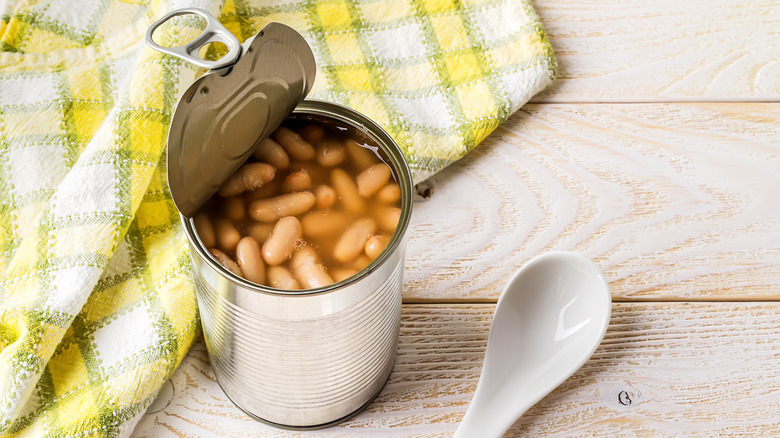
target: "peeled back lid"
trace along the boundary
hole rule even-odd
[[[262,29],[254,38],[243,45],[243,53],[234,65],[210,72],[193,83],[182,96],[175,110],[168,137],[168,179],[172,198],[179,211],[186,217],[192,217],[198,210],[245,161],[259,142],[269,136],[307,95],[313,83],[316,70],[315,60],[310,48],[301,35],[291,28],[278,23],[271,23]]]

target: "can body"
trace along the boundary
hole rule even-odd
[[[294,113],[334,119],[361,129],[384,150],[396,172],[402,192],[401,218],[390,242],[381,255],[354,277],[324,288],[299,291],[283,291],[254,284],[233,275],[212,259],[198,238],[192,220],[183,218],[185,232],[188,238],[199,306],[207,349],[218,382],[228,397],[239,407],[257,419],[277,426],[291,428],[310,428],[325,427],[348,418],[362,409],[378,394],[389,377],[396,355],[400,323],[402,281],[406,244],[406,231],[411,213],[412,191],[409,169],[400,151],[391,138],[370,120],[348,109],[325,102],[303,101]]]

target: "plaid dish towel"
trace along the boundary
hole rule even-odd
[[[167,130],[178,97],[203,71],[144,47],[143,36],[150,23],[174,8],[197,7],[207,10],[243,41],[274,20],[298,29],[312,46],[318,63],[318,76],[311,97],[347,104],[377,121],[397,140],[411,163],[416,183],[464,155],[520,106],[554,79],[555,61],[541,25],[528,0],[281,0],[161,2],[105,0],[2,1],[0,10],[0,433],[34,436],[127,436],[167,378],[181,361],[199,331],[196,303],[183,233],[167,187],[164,162]],[[172,43],[186,41],[199,33],[184,20],[165,30]]]

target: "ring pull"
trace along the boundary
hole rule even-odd
[[[241,46],[238,39],[229,31],[214,17],[204,10],[196,8],[182,8],[168,13],[150,26],[145,35],[145,41],[147,45],[160,52],[175,56],[199,67],[210,69],[215,69],[233,65],[241,55]],[[185,44],[173,47],[164,47],[154,42],[152,36],[156,29],[173,17],[188,14],[198,15],[206,20],[207,26],[199,36]],[[198,53],[203,46],[215,42],[220,42],[226,45],[228,49],[227,54],[215,61],[207,61],[201,58]]]

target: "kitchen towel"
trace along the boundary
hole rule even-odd
[[[127,436],[199,333],[197,309],[187,251],[178,215],[168,192],[164,162],[167,130],[178,97],[203,71],[174,58],[154,52],[142,43],[147,26],[173,8],[199,7],[214,15],[243,42],[273,20],[296,28],[312,46],[319,68],[311,97],[333,101],[353,107],[378,122],[399,142],[418,182],[463,156],[531,97],[554,80],[556,63],[543,29],[528,0],[230,0],[226,1],[14,0],[0,2],[0,433],[7,435],[48,436]],[[186,41],[199,33],[186,18],[162,29],[170,41]]]

